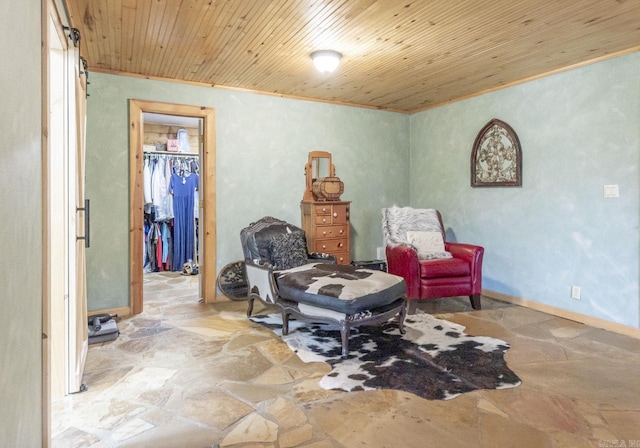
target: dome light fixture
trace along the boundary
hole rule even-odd
[[[342,56],[339,52],[332,50],[318,50],[311,53],[311,57],[316,67],[320,72],[324,74],[328,74],[334,71],[337,67]]]

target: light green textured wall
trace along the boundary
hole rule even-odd
[[[129,305],[128,206],[128,98],[213,107],[216,111],[217,265],[218,270],[228,262],[242,258],[239,237],[240,229],[267,214],[300,225],[300,205],[305,185],[304,168],[309,150],[322,150],[332,152],[337,174],[345,184],[344,200],[351,200],[352,258],[358,260],[375,258],[382,239],[380,209],[394,203],[407,203],[408,196],[410,116],[402,114],[174,83],[92,73],[90,77],[87,131],[87,197],[91,199],[91,248],[87,251],[88,301],[90,310],[114,308]]]
[[[640,53],[634,53],[414,115],[411,120],[411,205],[442,210],[449,235],[459,241],[476,243],[485,246],[483,286],[488,289],[634,327],[639,327],[639,204],[640,112]],[[523,188],[470,188],[470,157],[474,140],[481,128],[493,117],[510,124],[519,136],[523,154]],[[604,184],[619,184],[620,198],[603,199]],[[582,286],[582,299],[578,301],[570,298],[570,285]]]
[[[111,308],[128,305],[128,98],[201,105],[215,108],[217,129],[218,268],[241,256],[237,232],[249,222],[270,214],[299,224],[299,204],[304,186],[303,168],[309,150],[327,150],[333,153],[338,175],[345,183],[344,199],[352,200],[353,259],[374,259],[381,240],[379,209],[391,204],[436,207],[443,212],[450,237],[484,245],[485,251],[484,288],[635,327],[639,326],[638,259],[638,174],[640,105],[639,54],[633,54],[409,116],[399,114],[170,83],[92,73],[88,111],[87,194],[92,200],[92,247],[88,253],[89,309]],[[524,158],[523,188],[473,189],[469,186],[469,160],[475,135],[490,118],[500,118],[516,129],[522,143]],[[617,199],[602,198],[603,184],[619,184],[621,196]],[[582,301],[568,298],[571,284],[582,286]]]
[[[0,165],[6,169],[0,179],[0,206],[3,218],[0,230],[0,245],[2,252],[0,259],[0,307],[3,316],[0,328],[0,430],[0,447],[41,447],[42,325],[42,209],[41,83],[40,1],[30,0],[4,4],[7,13],[0,15],[0,26],[5,36],[0,52],[3,67],[0,71],[0,95],[4,112],[0,124],[3,143],[0,147]]]

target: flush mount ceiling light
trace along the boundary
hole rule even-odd
[[[311,53],[311,57],[317,69],[321,72],[325,74],[331,73],[336,69],[342,56],[339,52],[331,50],[319,50]]]

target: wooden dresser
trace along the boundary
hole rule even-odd
[[[302,219],[302,228],[306,234],[308,250],[312,252],[328,253],[335,256],[338,264],[350,264],[350,201],[302,201],[301,203]]]

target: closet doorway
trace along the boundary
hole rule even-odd
[[[129,103],[130,121],[130,264],[130,284],[131,314],[140,314],[143,310],[144,240],[144,156],[144,117],[153,114],[199,119],[202,124],[202,146],[199,156],[199,165],[198,256],[200,298],[207,304],[216,300],[216,244],[215,231],[216,227],[215,202],[215,113],[214,109],[204,107],[145,101],[131,99]]]

